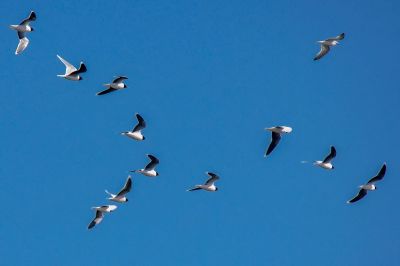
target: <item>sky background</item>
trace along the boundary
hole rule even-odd
[[[1,1],[0,84],[0,143],[0,185],[1,189],[0,256],[2,265],[300,265],[308,266],[333,265],[347,266],[400,265],[400,217],[398,196],[400,160],[396,151],[399,146],[400,55],[397,47],[400,40],[400,2],[394,0],[380,1],[239,1],[233,0],[193,1],[181,0],[161,1]],[[87,226],[94,216],[91,207],[108,203],[104,189],[116,192],[122,187],[130,170],[140,168],[147,164],[147,152],[160,158],[159,177],[151,178],[134,174],[130,201],[105,218],[101,224],[89,231]],[[31,11],[36,11],[35,31],[27,36],[32,41],[20,56],[13,55],[18,42],[17,34],[7,26],[20,23]],[[352,206],[345,203],[357,193],[358,187],[376,174],[385,161],[388,166],[386,178],[378,185],[379,189]],[[278,125],[293,126],[293,132],[283,137],[281,143],[268,158],[262,157],[271,137],[263,128]],[[55,77],[65,71],[56,53],[76,66],[83,59],[88,69],[79,83]],[[346,32],[346,38],[319,62],[311,60],[320,49],[316,41],[335,36]],[[218,193],[199,191],[188,193],[187,189],[206,180],[205,170],[220,174]],[[143,132],[147,139],[140,143],[119,134],[134,127],[136,111],[143,116],[148,126]],[[105,96],[94,96],[115,75],[126,75],[128,88]],[[299,162],[323,159],[329,151],[330,144],[336,146],[335,170],[329,171]]]

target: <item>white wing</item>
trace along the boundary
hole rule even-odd
[[[66,67],[66,70],[65,75],[68,75],[75,71],[77,71],[77,70],[74,66],[64,59],[58,55],[57,56],[62,62]]]
[[[19,40],[19,43],[15,52],[16,56],[17,55],[24,51],[28,45],[29,43],[29,39],[26,37],[24,37]]]

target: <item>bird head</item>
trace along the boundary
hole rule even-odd
[[[78,78],[78,80],[82,80],[83,79],[80,75]]]
[[[124,84],[124,88],[127,88],[127,86],[128,85]]]
[[[29,28],[31,29],[29,30],[34,31],[34,28],[32,27]]]

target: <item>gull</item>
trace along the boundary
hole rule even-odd
[[[377,186],[374,184],[378,181],[382,180],[386,172],[386,163],[384,163],[378,174],[374,177],[369,180],[366,184],[359,186],[360,190],[358,194],[352,199],[346,202],[348,203],[352,203],[356,202],[361,199],[366,195],[368,191],[372,191],[377,189]]]
[[[206,173],[210,178],[206,181],[204,185],[195,185],[195,187],[191,189],[187,190],[188,191],[202,190],[201,189],[211,192],[214,192],[218,190],[214,183],[218,180],[219,180],[219,176],[215,174],[210,172],[206,172]]]
[[[335,157],[336,155],[336,150],[334,146],[331,146],[330,150],[330,154],[322,161],[316,161],[315,160],[314,165],[317,165],[325,169],[334,169],[334,167],[331,162]]]
[[[87,69],[84,63],[80,61],[80,65],[79,69],[77,69],[71,64],[60,56],[58,54],[57,56],[66,67],[66,70],[64,75],[57,75],[58,77],[62,77],[69,80],[78,81],[83,79],[79,74],[87,71]]]
[[[96,207],[92,207],[92,209],[96,210],[95,218],[92,220],[88,226],[88,229],[90,229],[94,227],[94,226],[98,224],[103,220],[104,214],[105,212],[109,213],[115,210],[118,207],[115,205],[102,205],[104,206]]]
[[[336,37],[330,38],[322,41],[318,41],[319,44],[320,42],[321,47],[319,53],[315,56],[314,61],[317,60],[321,59],[324,56],[330,51],[330,47],[333,46],[337,46],[335,45],[339,44],[339,40],[340,40],[344,39],[345,35],[346,34],[342,33]]]
[[[127,77],[123,76],[118,76],[111,82],[113,83],[105,84],[104,85],[106,88],[107,86],[107,89],[97,93],[96,95],[103,95],[114,91],[119,90],[126,88],[127,88],[126,84],[123,83],[124,80],[128,79]]]
[[[146,123],[142,117],[137,113],[135,115],[138,121],[138,124],[130,131],[122,132],[121,135],[124,135],[130,138],[141,141],[141,140],[145,140],[145,136],[142,135],[141,130],[145,128],[146,127]]]
[[[265,156],[269,155],[274,149],[278,144],[281,138],[281,135],[284,133],[289,133],[293,130],[292,129],[291,127],[283,126],[274,126],[276,127],[265,128],[265,130],[268,130],[272,132],[272,137],[271,142],[265,154]]]
[[[121,191],[116,194],[111,194],[113,193],[108,192],[108,190],[105,190],[106,193],[110,195],[109,200],[114,201],[120,203],[128,202],[128,200],[126,196],[125,195],[129,192],[130,192],[132,185],[132,180],[130,175],[129,175],[126,181],[124,186],[121,190]]]
[[[155,167],[159,164],[159,160],[154,156],[149,154],[147,154],[147,157],[151,160],[149,164],[143,169],[129,171],[131,172],[135,172],[140,173],[146,176],[153,177],[158,176],[159,174],[159,173],[155,171]]]
[[[19,43],[15,52],[16,56],[17,55],[21,53],[25,50],[29,43],[29,38],[25,37],[25,33],[34,31],[33,27],[29,25],[31,21],[35,21],[36,19],[36,15],[34,11],[31,11],[29,16],[20,23],[21,24],[15,25],[10,25],[10,28],[16,30],[18,34],[19,39]]]

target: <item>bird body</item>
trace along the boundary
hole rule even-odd
[[[155,167],[159,164],[159,160],[154,156],[149,154],[147,154],[147,156],[151,161],[147,164],[145,168],[137,170],[133,170],[129,172],[134,172],[142,174],[149,177],[155,177],[159,175],[159,174],[155,169]]]
[[[331,162],[336,156],[336,150],[334,146],[331,146],[330,151],[330,155],[329,153],[323,161],[315,161],[313,164],[329,170],[334,169],[334,167]]]
[[[29,17],[23,20],[20,24],[16,25],[10,25],[10,28],[17,31],[19,40],[18,46],[17,47],[15,53],[17,55],[21,53],[25,50],[29,43],[29,39],[25,36],[26,33],[34,31],[33,27],[29,25],[31,21],[35,21],[36,19],[36,13],[33,11],[31,11]]]
[[[319,166],[325,169],[326,169],[330,170],[334,168],[332,164],[330,162],[326,163],[325,163],[322,161],[315,161],[314,164]]]
[[[128,176],[123,188],[122,187],[121,191],[116,194],[111,194],[113,193],[108,192],[108,190],[105,190],[106,193],[110,195],[109,200],[114,201],[120,203],[128,202],[128,200],[126,196],[127,193],[130,192],[132,185],[132,181],[131,176]]]
[[[215,174],[210,172],[206,172],[206,173],[210,178],[202,185],[195,185],[194,188],[186,190],[188,191],[203,190],[205,190],[211,192],[215,192],[219,189],[215,186],[215,183],[218,179],[219,181],[219,176]]]
[[[102,95],[107,94],[114,91],[123,89],[127,87],[125,83],[122,82],[128,78],[124,76],[117,76],[112,82],[112,83],[103,84],[103,86],[107,87],[107,89],[97,93],[97,95]]]
[[[79,74],[87,71],[87,69],[84,63],[82,62],[81,61],[79,69],[75,68],[74,66],[60,56],[58,54],[57,56],[61,62],[66,66],[65,74],[56,75],[59,77],[65,78],[65,79],[74,81],[78,81],[83,79]]]

